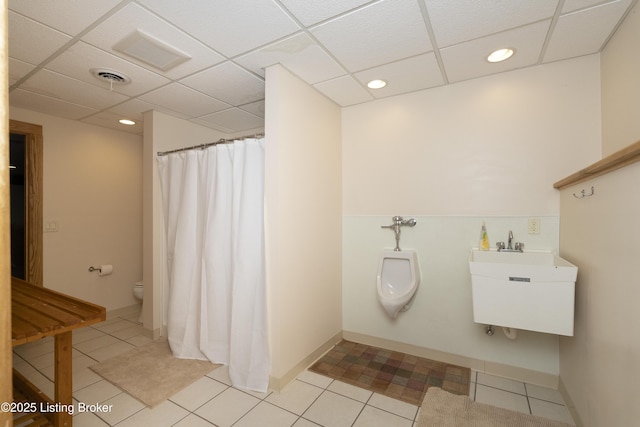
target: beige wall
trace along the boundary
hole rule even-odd
[[[279,65],[266,69],[266,170],[265,174],[267,278],[270,343],[272,358],[272,385],[280,386],[311,362],[308,357],[342,331],[341,285],[341,165],[340,108]]]
[[[640,37],[640,4],[636,4],[605,48],[602,55],[602,156],[604,157],[640,140],[640,49],[639,45]]]
[[[43,238],[44,286],[105,306],[109,311],[137,304],[132,292],[133,284],[142,278],[142,142],[140,136],[11,107],[11,119],[43,125],[43,221],[57,223],[58,232],[45,232]],[[99,277],[96,272],[88,272],[88,266],[112,263],[114,270],[112,275]]]
[[[505,241],[509,230],[529,249],[558,250],[559,226],[559,196],[552,183],[598,159],[600,154],[599,56],[593,55],[492,76],[346,108],[343,112],[343,326],[345,330],[468,357],[475,368],[511,376],[497,365],[507,365],[542,373],[541,379],[556,378],[559,372],[557,335],[520,331],[517,340],[511,342],[500,331],[491,338],[484,334],[484,326],[473,323],[468,258],[470,248],[477,245],[482,222],[486,221],[491,245],[500,240]],[[388,318],[377,302],[375,281],[379,252],[394,245],[393,232],[379,227],[390,224],[392,215],[415,216],[419,224],[402,231],[401,247],[418,250],[422,279],[413,307],[393,321]],[[541,235],[527,235],[527,221],[529,217],[541,218]]]
[[[637,380],[640,376],[640,344],[636,332],[640,327],[640,316],[637,303],[640,299],[638,258],[640,260],[640,229],[636,222],[640,215],[640,202],[637,196],[637,184],[640,180],[640,162],[612,173],[583,182],[561,191],[561,227],[560,242],[563,256],[578,265],[579,271],[576,287],[576,333],[574,337],[560,339],[560,368],[562,385],[572,403],[574,416],[584,427],[597,427],[605,425],[636,425],[640,416],[637,394]],[[601,55],[602,69],[602,156],[609,155],[640,139],[640,103],[640,54],[638,48],[640,37],[640,7],[637,3]],[[589,192],[592,185],[595,189],[595,195],[587,199],[578,200],[572,196],[585,188]],[[590,164],[586,163],[577,167],[574,172]]]
[[[606,175],[583,182],[561,191],[561,238],[562,256],[579,266],[578,280],[576,286],[576,332],[574,337],[560,339],[561,381],[583,425],[587,427],[636,425],[640,417],[640,408],[637,391],[637,381],[640,376],[640,343],[637,332],[640,328],[640,312],[637,305],[640,300],[640,268],[638,264],[640,257],[640,228],[636,225],[640,214],[640,200],[637,196],[637,184],[640,180],[640,162]],[[593,185],[596,194],[586,199],[577,199],[572,196],[586,188],[588,192]]]

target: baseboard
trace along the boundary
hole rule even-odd
[[[573,419],[576,427],[583,427],[584,425],[577,411],[574,403],[569,394],[563,381],[561,376],[559,380],[558,390],[564,399],[565,405],[569,411],[571,416]]]
[[[347,331],[343,331],[343,338],[352,341],[373,346],[401,352],[417,356],[470,368],[476,371],[550,388],[557,389],[558,385],[558,376],[556,375],[508,365],[473,358],[395,341],[354,332]]]
[[[302,372],[339,342],[342,338],[342,331],[329,339],[301,361],[284,375],[278,378],[270,376],[269,383],[269,389],[273,391],[280,392],[286,385],[292,381]]]
[[[106,315],[106,319],[109,319],[117,317],[124,317],[135,314],[140,312],[140,305],[141,304],[137,303],[132,305],[124,307],[117,309],[107,311]]]

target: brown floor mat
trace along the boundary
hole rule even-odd
[[[309,370],[359,387],[416,405],[420,405],[429,386],[435,386],[454,394],[463,395],[469,395],[470,369],[389,350],[343,340],[309,368]]]

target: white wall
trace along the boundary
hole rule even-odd
[[[640,5],[636,4],[627,16],[620,27],[607,45],[602,54],[602,153],[603,157],[613,153],[635,142],[640,140],[640,73],[640,49],[638,45],[640,38]]]
[[[17,108],[11,108],[11,118],[17,120],[43,126],[43,221],[47,222],[56,221],[58,226],[58,232],[45,232],[43,236],[43,286],[105,306],[109,311],[137,304],[132,292],[133,285],[142,278],[142,142],[140,136]],[[112,275],[99,277],[96,272],[88,272],[88,266],[111,263],[115,269]]]
[[[640,214],[640,200],[637,196],[637,184],[640,180],[640,162],[573,186],[562,190],[561,246],[563,256],[580,267],[576,289],[576,332],[574,337],[561,337],[560,345],[561,381],[581,422],[585,427],[637,425],[640,415],[640,402],[637,392],[637,381],[640,376],[640,343],[637,333],[640,327],[640,313],[638,309],[640,298],[640,247],[640,228],[636,225]],[[572,194],[595,187],[595,194],[587,199],[575,199]]]
[[[266,163],[265,180],[267,279],[270,342],[272,357],[272,386],[279,388],[310,363],[309,358],[335,338],[342,331],[341,286],[341,167],[340,108],[278,64],[266,70]]]
[[[486,221],[492,246],[499,240],[506,240],[509,229],[529,249],[558,249],[559,196],[552,184],[587,163],[597,160],[600,154],[600,128],[599,57],[594,55],[492,76],[346,108],[343,112],[343,267],[343,296],[344,330],[496,363],[554,375],[558,375],[558,340],[556,335],[521,332],[517,341],[509,341],[500,333],[490,337],[484,335],[483,326],[473,323],[467,258],[471,247],[477,244],[482,221]],[[401,247],[418,249],[423,279],[413,307],[395,322],[388,319],[376,300],[375,279],[379,250],[394,246],[393,232],[379,228],[390,224],[392,215],[415,216],[419,225],[402,231]],[[526,234],[528,217],[540,218],[542,234],[536,236]]]

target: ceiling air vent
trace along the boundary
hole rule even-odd
[[[131,82],[130,78],[122,73],[111,69],[103,68],[94,68],[90,70],[93,75],[98,79],[103,80],[113,85],[115,84],[120,85],[127,84]]]
[[[167,71],[186,61],[190,60],[191,56],[168,44],[140,30],[136,30],[124,39],[114,45],[113,49],[157,68],[163,71]]]

